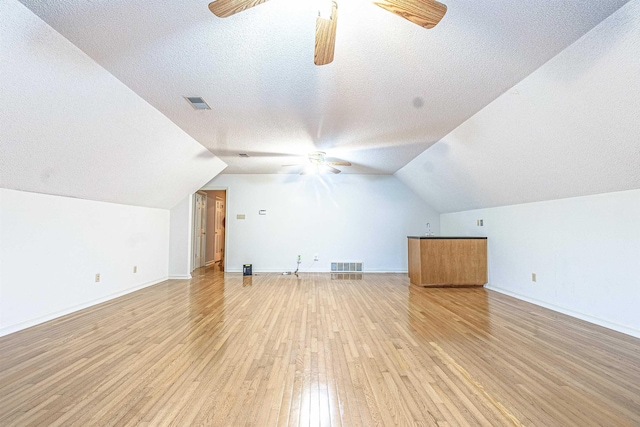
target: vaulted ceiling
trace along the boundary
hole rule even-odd
[[[343,172],[390,174],[398,170],[622,6],[627,0],[494,1],[447,0],[448,12],[437,28],[427,30],[389,13],[365,0],[339,0],[340,13],[334,63],[320,67],[313,65],[315,18],[314,1],[274,0],[223,20],[209,13],[206,0],[157,0],[153,2],[137,0],[88,1],[84,0],[21,0],[26,6],[179,127],[229,165],[224,173],[276,173],[293,172],[279,165],[294,162],[289,156],[320,150],[355,164]],[[213,108],[209,111],[194,111],[183,96],[202,96]],[[238,153],[248,153],[250,158],[238,158]]]

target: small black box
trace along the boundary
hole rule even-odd
[[[243,276],[252,276],[252,264],[244,264],[243,267]]]

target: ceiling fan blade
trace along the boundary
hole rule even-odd
[[[352,166],[352,164],[350,162],[346,161],[333,161],[331,162],[327,162],[328,165],[343,166]]]
[[[335,1],[332,4],[332,10],[330,19],[319,17],[316,20],[316,33],[314,57],[314,63],[317,65],[325,65],[331,63],[334,58],[335,42],[338,14],[338,7]]]
[[[295,164],[291,164],[281,165],[283,167],[287,167],[300,166],[304,165],[304,163],[299,163]]]
[[[325,164],[325,166],[329,172],[333,173],[334,174],[338,174],[342,172],[340,170],[328,165],[329,164]]]
[[[445,14],[447,10],[447,6],[435,0],[375,0],[373,3],[388,11],[406,19],[420,26],[428,29],[432,28],[438,24]]]
[[[217,16],[223,18],[230,16],[266,2],[267,0],[218,0],[211,2],[208,6],[210,11]]]

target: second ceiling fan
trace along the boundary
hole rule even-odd
[[[372,2],[386,10],[425,28],[432,28],[438,24],[447,11],[447,6],[435,0],[376,0]],[[334,57],[335,41],[338,13],[338,7],[336,1],[332,1],[331,16],[327,18],[318,16],[316,20],[316,29],[314,59],[315,65],[324,65],[332,62]],[[230,16],[263,3],[269,0],[217,0],[209,3],[209,10],[217,16],[222,18]]]

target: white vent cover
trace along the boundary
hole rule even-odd
[[[212,109],[210,107],[203,98],[199,97],[185,97],[186,100],[191,104],[194,109],[199,110],[208,110]]]
[[[331,262],[331,273],[350,272],[363,272],[363,262]]]

